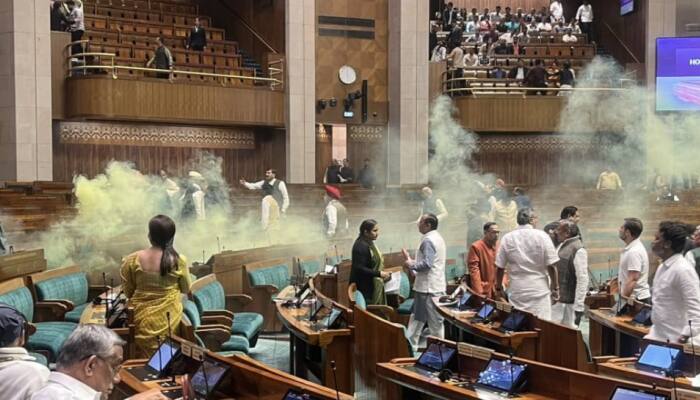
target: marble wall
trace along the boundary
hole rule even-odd
[[[49,5],[46,0],[2,0],[0,4],[0,179],[15,180],[52,180],[51,79],[51,51]]]

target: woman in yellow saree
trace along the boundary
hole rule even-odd
[[[169,336],[169,326],[174,330],[179,328],[183,310],[180,294],[188,292],[190,285],[190,277],[185,258],[179,255],[173,246],[174,237],[176,229],[175,224],[168,216],[158,215],[149,221],[149,239],[152,247],[135,252],[124,258],[121,268],[122,288],[129,300],[129,304],[134,310],[135,340],[137,357],[148,358],[155,352],[158,346],[158,337],[161,341]]]

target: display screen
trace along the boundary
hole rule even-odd
[[[168,365],[177,352],[179,348],[173,346],[167,342],[163,342],[156,352],[151,357],[148,362],[148,367],[149,367],[158,372],[162,372]]]
[[[700,110],[700,37],[688,37],[686,38],[658,38],[656,44],[656,111],[691,111]]]
[[[651,316],[651,308],[644,307],[635,315],[634,319],[633,319],[635,323],[642,324],[646,324],[648,323]]]
[[[483,385],[493,388],[511,393],[515,389],[515,385],[519,383],[526,369],[526,365],[516,363],[509,360],[501,360],[491,359],[485,369],[480,374],[477,383]]]
[[[681,350],[675,348],[667,347],[651,344],[649,344],[644,351],[639,359],[638,363],[647,366],[663,370],[667,370],[671,369]]]
[[[610,400],[668,400],[668,396],[654,394],[636,390],[621,387],[617,387]]]
[[[501,326],[502,329],[508,331],[518,331],[523,323],[525,319],[525,314],[516,311],[510,313],[504,321]]]
[[[634,7],[635,3],[634,0],[620,0],[620,13],[621,15],[625,15],[630,13],[634,11]]]
[[[322,323],[327,329],[331,327],[340,316],[343,313],[339,310],[335,308],[331,310],[329,314],[324,317]]]
[[[227,370],[227,368],[212,362],[205,360],[195,374],[191,377],[191,384],[195,393],[199,395],[208,396],[221,381]]]
[[[434,343],[432,343],[420,357],[416,363],[417,366],[421,366],[434,371],[439,371],[443,369],[448,365],[455,353],[456,349]]]
[[[317,398],[292,389],[290,389],[285,395],[282,400],[317,400]]]
[[[458,308],[461,309],[465,309],[467,308],[467,304],[472,295],[469,293],[465,292],[460,298],[458,304]]]
[[[477,317],[481,319],[487,319],[491,314],[494,310],[494,308],[491,304],[485,303],[477,313]]]

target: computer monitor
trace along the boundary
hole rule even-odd
[[[524,313],[513,310],[506,318],[501,325],[501,330],[512,332],[516,332],[520,330],[524,324],[526,315]]]
[[[228,367],[209,360],[205,360],[190,380],[192,388],[196,396],[208,399],[225,377],[229,369]]]
[[[171,363],[179,352],[179,346],[168,341],[164,341],[148,361],[147,367],[158,374],[158,376],[163,376]]]
[[[447,367],[456,353],[456,349],[443,345],[445,344],[432,343],[422,354],[414,366],[432,371],[441,371]]]
[[[468,292],[464,292],[460,298],[458,302],[457,306],[459,310],[464,310],[468,309],[468,303],[470,299],[472,296],[472,294]]]
[[[674,369],[680,354],[680,349],[653,344],[648,344],[637,362],[637,367],[641,369],[664,374],[668,371]]]
[[[475,317],[477,319],[481,320],[485,320],[489,318],[494,311],[495,309],[493,305],[489,303],[484,303],[483,305],[478,311]]]
[[[317,398],[294,389],[289,389],[282,399],[283,400],[318,400]]]
[[[329,329],[333,327],[338,320],[341,315],[342,315],[342,311],[338,309],[334,308],[332,308],[330,312],[323,318],[321,322],[325,329]]]
[[[299,291],[299,295],[296,300],[296,304],[299,308],[307,298],[311,295],[312,291],[308,282],[302,287],[303,288]]]
[[[669,400],[669,397],[664,395],[650,393],[640,390],[633,389],[622,387],[617,387],[610,398],[610,400]]]
[[[640,324],[647,326],[653,325],[652,324],[651,317],[652,309],[648,307],[644,307],[634,316],[633,320],[635,323]]]
[[[484,370],[480,373],[476,384],[492,389],[513,394],[517,392],[524,382],[527,365],[514,362],[510,360],[498,360],[492,358],[489,362]]]

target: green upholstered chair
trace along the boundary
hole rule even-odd
[[[354,305],[363,310],[365,310],[389,321],[398,322],[398,315],[396,314],[396,310],[389,306],[385,305],[380,305],[368,304],[363,294],[356,287],[356,283],[351,283],[348,288],[348,296],[351,307]]]
[[[248,263],[243,266],[244,272],[244,292],[252,297],[253,301],[248,307],[248,310],[262,315],[265,323],[262,331],[271,332],[280,332],[283,326],[276,315],[276,309],[273,302],[281,290],[290,285],[290,274],[291,266],[290,259],[284,258],[270,260]]]
[[[235,309],[241,309],[246,305],[252,303],[252,298],[247,295],[240,294],[226,295],[223,287],[217,279],[215,274],[210,274],[193,282],[189,294],[190,299],[194,301],[205,325],[210,320],[217,322],[222,321],[213,318],[225,317],[231,319],[231,332],[235,335],[240,335],[246,337],[253,348],[256,345],[259,334],[263,328],[264,320],[262,315],[258,313],[246,312],[236,312]]]
[[[77,326],[77,324],[72,322],[56,321],[51,322],[37,322],[33,323],[36,328],[36,332],[29,337],[25,346],[29,351],[41,353],[46,355],[50,362],[54,362],[63,343]],[[27,321],[33,322],[35,314],[33,297],[29,289],[25,285],[23,278],[16,278],[0,283],[0,303],[8,305],[16,309],[26,317]]]
[[[203,324],[199,310],[195,302],[189,300],[185,300],[183,310],[186,320],[184,325],[186,330],[190,329],[190,332],[183,332],[183,338],[192,341],[196,341],[208,349],[215,352],[231,352],[235,351],[242,352],[247,354],[250,346],[247,338],[240,335],[235,335],[231,333],[230,325],[212,324]]]
[[[464,260],[464,246],[453,245],[455,246],[447,246],[447,258],[445,268],[445,275],[448,286],[458,283],[458,280],[466,273],[466,266]]]
[[[61,309],[56,309],[53,319],[79,323],[82,314],[84,310],[88,305],[88,295],[89,287],[86,274],[77,266],[68,267],[50,270],[35,274],[29,276],[30,287],[33,287],[36,303],[41,304],[47,302],[60,302],[65,304],[70,309],[61,315]]]
[[[412,292],[408,275],[405,272],[401,271],[401,278],[399,290],[399,296],[402,300],[397,309],[397,313],[402,316],[408,316],[412,313],[414,300],[412,297]]]

